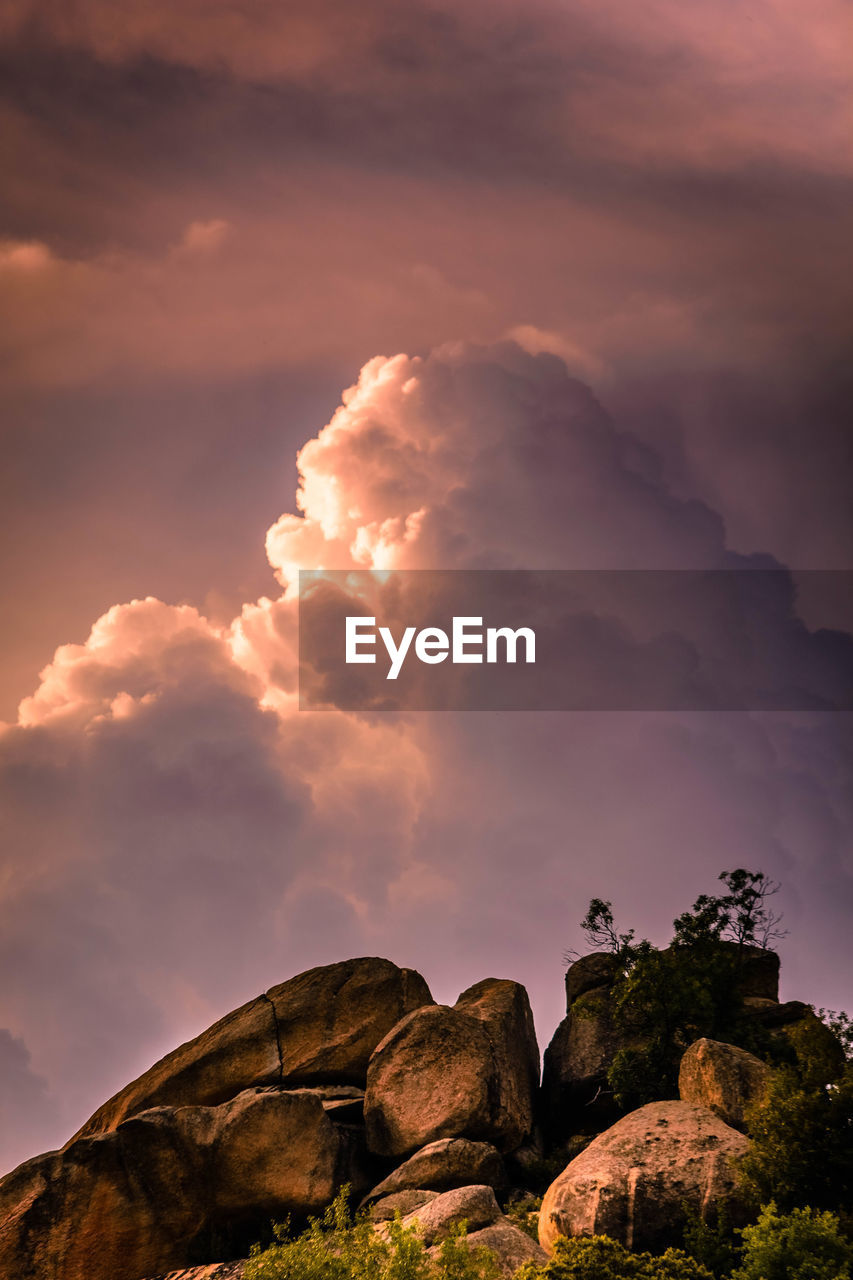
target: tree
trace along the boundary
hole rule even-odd
[[[751,946],[769,947],[771,942],[781,940],[787,933],[781,927],[782,915],[773,911],[768,901],[778,893],[780,885],[761,872],[752,872],[741,868],[731,872],[725,871],[717,878],[726,885],[728,893],[716,896],[702,895],[695,902],[691,912],[685,913],[675,921],[675,944],[692,945],[696,939],[713,939],[733,942],[740,948]]]
[[[746,1019],[738,986],[746,948],[781,937],[780,916],[767,905],[780,886],[765,875],[742,868],[720,874],[726,893],[698,897],[690,910],[674,920],[672,945],[662,951],[644,939],[636,943],[634,930],[618,931],[610,901],[593,898],[581,927],[591,945],[617,956],[617,975],[609,996],[609,1013],[623,1046],[616,1054],[607,1076],[620,1105],[630,1107],[676,1094],[679,1057],[692,1041],[705,1036],[734,1043],[753,1050],[760,1048],[760,1033],[754,1020]]]

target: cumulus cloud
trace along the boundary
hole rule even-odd
[[[464,346],[443,348],[427,358],[401,356],[370,361],[328,426],[298,454],[302,480],[297,498],[303,516],[283,515],[267,535],[267,554],[283,583],[291,583],[299,567],[425,568],[677,568],[724,567],[725,535],[717,513],[699,503],[678,501],[654,477],[655,458],[634,439],[620,433],[586,385],[570,377],[562,360],[546,353],[531,357],[512,342],[484,352]]]
[[[283,593],[248,603],[229,626],[216,627],[195,609],[147,598],[109,609],[82,644],[62,646],[0,740],[0,779],[10,851],[0,894],[0,957],[5,975],[0,1021],[29,1046],[33,1067],[59,1098],[55,1143],[114,1088],[228,1007],[302,967],[353,952],[384,954],[423,969],[441,999],[491,971],[530,983],[544,1041],[560,1014],[560,957],[591,894],[610,894],[660,927],[728,863],[758,865],[795,885],[793,915],[811,937],[824,884],[832,885],[824,935],[843,945],[840,906],[851,894],[842,853],[853,819],[841,794],[843,742],[820,721],[728,716],[447,716],[405,718],[297,711],[295,574],[298,568],[539,567],[718,567],[729,563],[723,524],[714,510],[669,493],[655,455],[620,428],[558,357],[506,343],[490,349],[450,346],[424,356],[371,359],[331,420],[300,452],[299,512],[282,516],[269,531],[266,547]],[[39,1144],[32,1094],[19,1119],[20,1144]],[[831,987],[825,966],[800,971]]]

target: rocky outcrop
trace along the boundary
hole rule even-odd
[[[539,1243],[550,1253],[558,1236],[606,1234],[628,1246],[642,1251],[670,1243],[684,1219],[685,1204],[705,1217],[716,1203],[725,1198],[735,1224],[742,1211],[736,1179],[736,1162],[748,1151],[748,1140],[708,1110],[681,1101],[650,1103],[629,1114],[597,1138],[567,1166],[545,1194],[539,1220]]]
[[[200,1261],[214,1234],[221,1238],[236,1229],[246,1230],[247,1242],[261,1233],[271,1217],[322,1211],[343,1181],[360,1176],[350,1134],[334,1125],[317,1096],[259,1089],[246,1091],[218,1107],[154,1108],[129,1119],[112,1132],[78,1140],[66,1149],[27,1163],[0,1183],[0,1275],[57,1280],[136,1280]]]
[[[437,1005],[418,1009],[399,1022],[375,1050],[368,1068],[365,1108],[368,1148],[379,1155],[400,1158],[439,1138],[462,1136],[491,1142],[501,1150],[511,1149],[517,1133],[517,1117],[502,1115],[500,1064],[488,1031],[482,1019],[449,1007]]]
[[[537,1264],[544,1264],[548,1259],[548,1254],[529,1236],[506,1217],[502,1217],[490,1225],[468,1235],[468,1245],[473,1248],[480,1247],[488,1248],[494,1253],[501,1276],[506,1280],[514,1277],[518,1268],[528,1261]]]
[[[492,1188],[484,1185],[471,1185],[442,1193],[403,1218],[403,1224],[407,1227],[416,1227],[425,1245],[432,1246],[448,1236],[462,1221],[466,1222],[470,1233],[491,1224],[501,1217],[501,1211]]]
[[[593,990],[610,990],[618,971],[618,962],[613,953],[589,953],[579,958],[568,966],[565,976],[566,1006],[567,1013],[578,998]]]
[[[363,1203],[368,1204],[406,1189],[424,1189],[443,1191],[467,1185],[484,1184],[500,1189],[507,1183],[503,1159],[492,1144],[460,1138],[438,1140],[427,1145],[406,1160],[368,1193]]]
[[[579,958],[566,972],[567,1017],[560,1024],[543,1056],[542,1107],[552,1144],[576,1133],[593,1133],[616,1121],[621,1114],[606,1076],[619,1050],[643,1045],[641,1039],[617,1028],[611,1012],[611,989],[618,972],[618,961],[612,953],[593,953]],[[753,1016],[769,1025],[784,1006],[778,1005],[779,956],[771,950],[722,941],[714,945],[730,960],[735,992]],[[676,953],[669,948],[660,954],[673,960]]]
[[[746,1126],[746,1110],[763,1097],[771,1074],[770,1068],[757,1057],[736,1046],[704,1038],[693,1043],[682,1056],[679,1072],[679,1093],[681,1100],[711,1110],[727,1124],[742,1131]]]
[[[560,1140],[576,1132],[596,1132],[618,1118],[619,1110],[607,1080],[607,1072],[618,1050],[628,1044],[627,1039],[616,1030],[611,1013],[609,987],[585,988],[575,997],[566,1017],[560,1024],[544,1054],[542,1086],[543,1109],[551,1141]]]
[[[526,990],[521,984],[509,980],[485,979],[464,991],[454,1006],[456,1010],[478,1019],[484,1027],[490,1039],[496,1063],[498,1095],[496,1105],[501,1118],[505,1150],[517,1149],[533,1131],[535,1098],[539,1087],[540,1071],[539,1053],[532,1014]]]
[[[509,1279],[525,1261],[544,1262],[548,1256],[529,1236],[503,1215],[491,1187],[473,1185],[446,1192],[403,1219],[404,1225],[417,1228],[432,1255],[437,1253],[441,1243],[463,1220],[467,1225],[467,1240],[470,1248],[487,1247],[494,1253],[500,1274]]]
[[[433,1001],[426,983],[419,974],[380,958],[361,958],[312,969],[283,983],[227,1015],[195,1039],[173,1051],[102,1106],[71,1140],[115,1129],[125,1118],[155,1106],[216,1105],[255,1085],[364,1084],[370,1055],[389,1030],[406,1014]]]
[[[734,1166],[748,1142],[735,1128],[764,1086],[768,1068],[738,1048],[705,1040],[692,1045],[681,1065],[682,1101],[651,1104],[620,1120],[605,1077],[617,1051],[633,1043],[616,1031],[611,1015],[611,988],[618,966],[612,954],[585,956],[566,973],[568,1013],[546,1052],[542,1094],[546,1105],[535,1108],[540,1057],[524,987],[508,980],[486,979],[463,992],[454,1007],[435,1005],[421,976],[381,959],[364,958],[310,970],[251,1001],[169,1055],[99,1109],[67,1147],[29,1162],[0,1181],[0,1273],[21,1280],[138,1280],[176,1273],[170,1280],[240,1280],[242,1264],[223,1260],[244,1255],[272,1220],[322,1212],[348,1181],[379,1229],[397,1212],[421,1229],[433,1250],[453,1224],[466,1218],[471,1242],[495,1248],[507,1277],[527,1259],[542,1260],[540,1247],[499,1211],[494,1191],[506,1190],[509,1176],[526,1186],[547,1150],[572,1135],[567,1151],[578,1151],[584,1136],[612,1125],[572,1160],[549,1190],[540,1219],[541,1243],[550,1246],[558,1233],[606,1232],[638,1249],[671,1243],[685,1202],[704,1212],[725,1193],[737,1218]],[[739,952],[737,981],[749,1016],[791,1056],[804,1034],[831,1065],[841,1048],[807,1005],[777,1003],[777,958],[756,948]]]
[[[756,946],[740,946],[736,943],[723,941],[716,945],[731,955],[736,965],[736,991],[742,999],[759,999],[778,1000],[780,961],[778,954],[771,950]]]
[[[369,1212],[370,1221],[376,1224],[391,1220],[398,1214],[404,1217],[425,1205],[439,1196],[440,1192],[418,1189],[405,1189],[388,1195],[370,1203]]]

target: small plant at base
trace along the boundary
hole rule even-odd
[[[543,1196],[528,1193],[511,1201],[505,1208],[505,1214],[511,1221],[535,1241],[538,1241],[538,1222]]]

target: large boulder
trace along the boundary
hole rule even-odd
[[[630,1248],[645,1250],[670,1244],[684,1222],[686,1206],[705,1218],[718,1201],[725,1199],[734,1224],[744,1219],[745,1211],[737,1186],[736,1163],[748,1151],[749,1140],[708,1110],[682,1101],[651,1103],[627,1115],[595,1140],[567,1166],[545,1194],[539,1218],[539,1243],[551,1254],[558,1236],[606,1234]]]
[[[544,1054],[542,1086],[542,1097],[546,1128],[550,1139],[559,1141],[574,1133],[598,1131],[618,1118],[620,1111],[606,1076],[617,1052],[631,1043],[615,1026],[611,1011],[609,987],[589,989],[576,997],[567,1016],[559,1025]]]
[[[745,1117],[747,1109],[763,1097],[771,1074],[770,1068],[760,1059],[737,1046],[704,1038],[694,1042],[682,1056],[679,1072],[679,1093],[681,1100],[711,1110],[727,1124],[741,1130],[745,1128]]]
[[[566,1008],[568,1013],[576,999],[592,990],[609,989],[615,979],[618,969],[618,958],[611,952],[598,952],[582,956],[569,966],[565,974]]]
[[[539,1053],[532,1014],[526,989],[518,982],[490,978],[477,983],[462,993],[456,1003],[455,1009],[478,1019],[484,1027],[491,1042],[497,1067],[498,1087],[497,1105],[504,1134],[505,1149],[512,1150],[519,1147],[533,1132],[535,1100],[539,1086],[540,1070]]]
[[[743,998],[757,998],[778,1000],[780,961],[778,954],[770,949],[757,946],[741,946],[733,942],[721,942],[719,946],[729,951],[736,960],[737,968],[737,992]]]
[[[369,1202],[369,1218],[372,1223],[378,1224],[394,1219],[398,1214],[403,1218],[438,1197],[440,1193],[435,1191],[419,1189],[405,1189],[387,1195],[377,1200]]]
[[[484,1184],[500,1189],[507,1183],[504,1163],[496,1148],[489,1143],[477,1142],[462,1137],[434,1141],[415,1153],[396,1168],[365,1197],[364,1203],[368,1204],[409,1189],[425,1189],[443,1191],[467,1185]]]
[[[491,1224],[501,1217],[501,1211],[492,1188],[484,1185],[472,1185],[444,1192],[404,1217],[403,1224],[407,1227],[415,1227],[426,1245],[430,1246],[443,1240],[462,1222],[466,1222],[468,1231],[472,1232]]]
[[[507,1126],[499,1108],[500,1084],[498,1061],[488,1032],[481,1019],[446,1006],[433,1005],[416,1010],[400,1021],[375,1050],[368,1067],[365,1107],[368,1146],[373,1153],[398,1159],[440,1138],[462,1136],[493,1142],[501,1151],[511,1148],[516,1133],[515,1122]]]
[[[211,1259],[211,1240],[236,1239],[248,1246],[273,1217],[321,1211],[344,1181],[359,1176],[349,1131],[336,1127],[316,1096],[261,1089],[246,1091],[218,1107],[159,1107],[130,1118],[113,1131],[77,1141],[67,1148],[29,1162],[0,1181],[0,1275],[27,1280],[135,1280]]]
[[[277,986],[224,1017],[199,1036],[173,1051],[103,1105],[70,1140],[112,1130],[126,1118],[155,1106],[216,1105],[255,1085],[338,1084],[364,1086],[368,1061],[373,1050],[399,1020],[413,1010],[433,1002],[425,980],[414,970],[401,969],[388,960],[370,957],[314,968]]]
[[[493,1223],[468,1235],[468,1246],[474,1248],[482,1246],[490,1249],[495,1255],[499,1271],[504,1280],[510,1280],[524,1263],[531,1262],[537,1265],[544,1264],[548,1259],[544,1250],[524,1231],[513,1223],[509,1218],[502,1216]]]
[[[467,1241],[470,1248],[485,1247],[494,1252],[501,1277],[512,1277],[520,1266],[527,1261],[542,1263],[547,1261],[547,1256],[534,1240],[502,1214],[491,1187],[471,1185],[446,1192],[404,1218],[404,1225],[416,1227],[433,1257],[439,1252],[441,1242],[463,1221],[467,1224]]]

